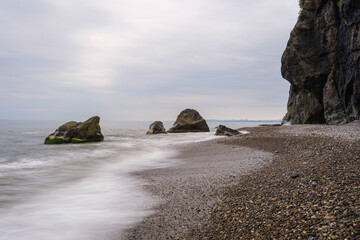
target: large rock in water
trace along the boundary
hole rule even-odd
[[[45,144],[51,144],[72,143],[79,143],[92,142],[103,141],[104,137],[101,132],[101,129],[99,124],[100,118],[97,116],[95,116],[84,122],[76,122],[72,121],[68,122],[56,129],[54,133],[50,134],[45,140]]]
[[[353,121],[359,119],[360,101],[360,31],[360,0],[308,0],[307,1],[292,32],[285,51],[282,57],[282,76],[291,83],[287,112],[283,120],[292,124],[309,124],[316,123],[339,124]]]
[[[206,122],[196,110],[192,109],[184,109],[178,116],[172,128],[171,128],[167,131],[173,133],[184,132],[209,132],[210,130]]]
[[[239,135],[240,133],[239,131],[229,128],[223,125],[219,125],[217,128],[217,130],[215,134],[215,135],[220,136],[230,136]]]
[[[165,134],[167,133],[162,122],[160,121],[157,121],[153,122],[149,127],[149,131],[148,129],[147,134],[160,134],[164,133]]]

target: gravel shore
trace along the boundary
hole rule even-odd
[[[212,141],[182,146],[180,150],[179,165],[173,168],[152,170],[139,173],[139,177],[145,178],[149,184],[145,186],[149,192],[163,199],[156,209],[156,213],[148,217],[138,225],[127,231],[126,239],[360,239],[360,122],[339,126],[311,125],[283,126],[271,126],[240,129],[251,132],[247,135],[224,138]]]

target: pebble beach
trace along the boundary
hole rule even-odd
[[[245,128],[240,130],[249,132],[249,134],[178,146],[177,165],[171,168],[154,169],[136,173],[137,177],[145,179],[147,183],[144,187],[158,202],[153,214],[147,217],[140,223],[127,231],[125,239],[360,239],[360,121],[338,126],[320,125],[272,126]]]

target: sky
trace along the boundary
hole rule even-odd
[[[206,119],[280,119],[285,115],[289,88],[289,83],[280,76],[281,57],[298,16],[298,0],[155,0],[16,0],[1,0],[0,15],[0,119],[15,120],[84,120],[97,114],[104,120],[174,120],[184,108],[195,108]]]

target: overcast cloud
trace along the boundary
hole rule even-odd
[[[298,0],[158,0],[154,1],[144,0],[2,0],[0,11],[0,119],[48,119],[83,120],[95,114],[107,120],[173,120],[182,109],[190,107],[198,110],[206,119],[281,119],[285,113],[289,85],[280,75],[280,59],[298,15]]]

